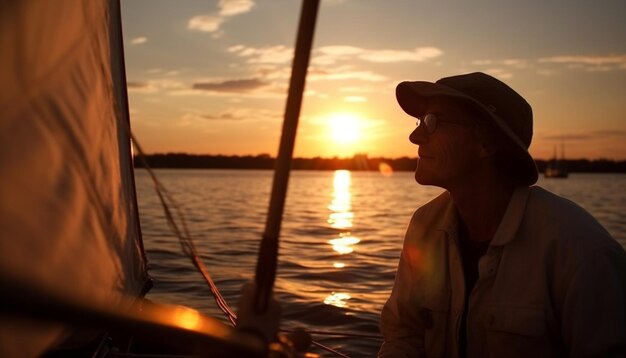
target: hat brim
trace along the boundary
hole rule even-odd
[[[441,84],[423,81],[416,81],[412,82],[406,81],[400,83],[396,88],[396,98],[401,108],[408,114],[414,117],[418,118],[424,115],[427,108],[429,98],[441,97],[460,101],[470,105],[484,115],[484,118],[490,120],[494,127],[505,135],[511,145],[512,152],[521,167],[519,172],[524,178],[519,178],[524,185],[531,185],[535,184],[538,178],[538,170],[534,160],[523,143],[508,126],[505,121],[482,104],[473,98],[455,89]]]

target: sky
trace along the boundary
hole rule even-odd
[[[350,157],[356,154],[394,158],[417,155],[416,147],[407,140],[416,123],[400,109],[395,98],[395,85],[404,80],[435,81],[442,77],[478,71],[485,72],[509,84],[532,105],[534,116],[534,136],[529,152],[537,159],[548,159],[564,147],[566,158],[626,160],[626,20],[626,0],[547,0],[459,0],[439,1],[323,0],[320,7],[294,154],[299,157]],[[126,0],[121,2],[132,129],[147,153],[177,152],[231,155],[277,154],[301,2],[289,0],[244,0],[216,1]]]

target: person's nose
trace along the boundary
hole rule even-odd
[[[410,142],[414,144],[419,145],[427,141],[428,136],[425,130],[422,126],[417,126],[409,136],[409,138]]]

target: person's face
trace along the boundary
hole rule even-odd
[[[410,134],[409,140],[418,146],[418,161],[415,176],[416,181],[423,185],[434,185],[450,190],[450,188],[465,183],[472,174],[483,154],[484,150],[475,133],[473,126],[478,123],[474,113],[462,105],[449,100],[434,99],[428,102],[426,113],[436,114],[438,120],[434,132],[429,133],[424,122]]]

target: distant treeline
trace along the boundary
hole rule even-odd
[[[198,155],[182,153],[148,154],[145,159],[150,167],[157,168],[238,169],[274,169],[275,159],[267,154],[240,156],[210,155]],[[385,168],[390,168],[394,171],[414,171],[416,166],[416,158],[403,157],[397,158],[369,157],[363,153],[350,158],[323,158],[319,157],[309,158],[294,158],[292,162],[292,170],[330,170],[345,169],[357,171],[380,170],[381,166]],[[565,161],[570,172],[608,173],[626,173],[626,161],[575,159]],[[548,161],[544,160],[536,160],[539,171],[543,172]],[[139,168],[143,167],[143,162],[136,157],[134,166]]]

